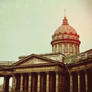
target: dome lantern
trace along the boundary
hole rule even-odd
[[[63,25],[68,25],[68,21],[66,17],[67,16],[64,16],[63,23]]]

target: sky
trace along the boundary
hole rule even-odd
[[[51,38],[57,28],[62,24],[62,20],[64,16],[64,9],[66,9],[66,15],[70,25],[74,28],[75,28],[77,32],[80,36],[81,45],[80,46],[80,51],[82,52],[87,50],[92,49],[92,1],[90,0],[0,0],[0,61],[17,61],[19,56],[29,55],[33,53],[36,54],[46,53],[50,53],[52,52],[52,48],[50,43],[52,39]]]
[[[87,50],[92,49],[92,0],[0,0],[0,61],[17,61],[19,56],[29,55],[33,53],[36,54],[46,53],[50,53],[52,52],[51,43],[50,45],[51,39],[51,37],[54,33],[57,28],[62,24],[62,20],[64,16],[64,9],[66,9],[66,15],[70,25],[74,28],[75,28],[77,32],[80,36],[81,45],[80,46],[80,51],[82,52]],[[0,78],[0,84],[4,83],[3,82],[2,78]]]

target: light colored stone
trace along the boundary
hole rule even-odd
[[[71,73],[70,76],[70,92],[73,92],[73,77]]]
[[[80,73],[78,73],[78,92],[80,92]]]
[[[50,76],[48,72],[47,71],[46,78],[46,92],[49,92],[49,85],[50,77],[49,79]]]
[[[28,86],[28,92],[31,92],[31,87],[32,75],[30,72],[28,76],[29,77]]]
[[[20,80],[20,92],[24,91],[23,90],[23,75],[21,73]]]
[[[59,74],[60,73],[56,72],[56,92],[59,92]]]
[[[40,92],[40,81],[41,77],[40,79],[40,73],[38,73],[37,78],[37,92]]]

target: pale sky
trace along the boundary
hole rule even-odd
[[[50,46],[51,38],[51,37],[57,28],[62,24],[62,20],[64,15],[64,9],[66,9],[67,10],[66,15],[68,19],[69,23],[72,27],[76,29],[76,30],[80,36],[81,43],[80,47],[80,51],[82,52],[92,48],[92,8],[92,4],[91,0],[0,0],[0,61],[15,61],[17,60],[19,56],[32,54],[33,53],[37,54],[44,53],[51,53],[52,51],[51,44]]]

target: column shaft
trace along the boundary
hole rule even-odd
[[[59,92],[59,74],[60,73],[56,72],[56,92]]]
[[[5,78],[4,77],[3,84],[3,91],[4,91],[6,80],[5,82]]]
[[[46,75],[46,92],[49,92],[49,78],[50,76],[48,72]]]
[[[73,77],[71,73],[70,76],[70,92],[73,92]]]
[[[23,92],[23,75],[21,73],[20,80],[20,92]]]
[[[37,82],[37,92],[40,92],[40,73],[38,73],[38,75],[37,79],[38,77]]]
[[[86,92],[88,92],[88,79],[87,70],[85,73],[85,88]]]
[[[78,73],[78,92],[80,92],[80,73]]]
[[[28,88],[28,92],[31,92],[31,81],[32,79],[31,74],[30,72],[29,77]]]
[[[3,92],[9,92],[9,77],[7,75],[5,78],[4,76],[4,81]]]
[[[13,76],[12,85],[12,91],[15,92],[15,84],[16,78],[17,77]]]

